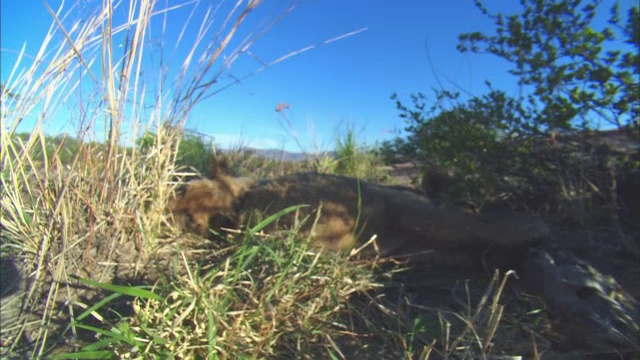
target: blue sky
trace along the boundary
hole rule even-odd
[[[191,114],[186,127],[214,136],[221,147],[228,147],[242,141],[243,145],[265,148],[282,148],[293,151],[329,150],[335,146],[335,138],[349,125],[353,127],[360,141],[372,144],[392,137],[405,126],[389,96],[394,92],[407,101],[410,93],[423,92],[431,94],[431,88],[453,89],[457,86],[474,95],[481,95],[486,91],[485,80],[490,80],[494,86],[516,96],[515,79],[508,75],[509,64],[491,55],[461,54],[456,49],[458,34],[474,31],[493,32],[493,24],[476,9],[471,0],[431,1],[409,0],[303,0],[295,9],[272,28],[255,46],[252,51],[267,62],[287,53],[358,29],[367,28],[363,32],[290,58],[204,101]],[[6,1],[1,2],[2,81],[5,81],[16,58],[15,52],[26,42],[26,53],[35,53],[51,22],[51,18],[40,0]],[[520,11],[519,1],[485,0],[486,6],[493,11],[510,14]],[[250,27],[277,6],[288,2],[277,0],[268,1],[246,23]],[[239,76],[258,67],[257,62],[248,58],[231,67],[232,75]],[[171,13],[169,27],[178,28],[188,12]],[[61,119],[51,126],[54,132],[71,129]],[[186,53],[181,50],[173,54],[172,64],[180,64]],[[290,109],[282,113],[275,113],[278,103],[289,103]],[[101,4],[96,0],[81,0],[85,9]],[[620,0],[623,9],[635,4],[635,0]],[[50,1],[52,8],[57,8],[61,1]],[[283,129],[280,123],[291,123],[291,128]],[[609,13],[607,7],[602,13],[604,20]],[[292,133],[303,146],[301,150]]]

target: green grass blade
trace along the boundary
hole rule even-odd
[[[104,350],[105,351],[94,351],[80,352],[51,356],[50,359],[114,359],[116,358],[112,352]]]
[[[76,324],[76,327],[94,332],[101,335],[112,338],[115,340],[127,343],[128,344],[133,345],[127,337],[121,335],[116,332],[99,328],[97,327],[86,325],[80,324]]]
[[[101,308],[106,304],[117,298],[121,297],[123,294],[119,293],[115,293],[106,297],[88,308],[75,318],[75,322],[77,322],[81,321],[95,311]]]
[[[163,298],[151,291],[143,289],[139,287],[116,285],[107,283],[103,283],[88,279],[77,276],[71,276],[82,283],[86,285],[100,288],[118,293],[123,295],[127,295],[140,298],[146,298],[155,300],[159,301]]]
[[[259,232],[279,218],[285,215],[298,210],[299,208],[310,206],[308,205],[294,205],[281,210],[273,214],[262,221],[260,223],[249,229],[249,233],[253,234]]]

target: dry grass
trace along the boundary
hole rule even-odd
[[[144,0],[127,7],[122,3],[107,2],[84,19],[72,19],[73,8],[49,9],[53,23],[38,52],[29,63],[23,49],[2,91],[2,125],[0,155],[2,167],[2,256],[17,265],[25,276],[13,298],[14,309],[19,309],[11,319],[3,317],[2,336],[3,353],[23,348],[29,357],[38,358],[47,350],[51,333],[57,331],[55,321],[75,316],[73,303],[80,301],[71,275],[79,275],[100,281],[111,281],[115,278],[135,278],[162,245],[158,240],[170,236],[163,210],[175,185],[173,180],[183,175],[174,166],[182,128],[188,114],[197,103],[219,89],[212,87],[235,60],[247,52],[258,38],[282,15],[292,9],[286,8],[237,41],[234,36],[261,1],[230,4],[223,10],[200,1],[186,2],[166,8],[160,3]],[[176,47],[186,48],[188,53],[174,79],[163,70],[170,58],[147,48],[159,29],[163,46],[167,23],[175,11],[190,11],[191,15],[182,28]],[[69,104],[73,110],[68,121],[77,125],[79,147],[68,163],[59,161],[65,146],[51,150],[45,135],[47,125],[60,120]],[[121,145],[134,140],[152,128],[156,140],[150,151],[127,150]],[[192,44],[185,43],[182,36],[187,31],[197,31],[198,35]],[[34,121],[26,140],[16,135],[30,121]],[[152,77],[141,71],[155,67],[159,72]]]

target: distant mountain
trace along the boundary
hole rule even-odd
[[[307,154],[300,152],[290,152],[280,149],[259,149],[247,147],[242,150],[252,152],[256,155],[262,157],[270,159],[282,160],[289,161],[299,161],[304,160],[308,157],[313,158],[322,157],[326,156],[333,157],[335,156],[335,151],[319,153],[311,154]]]

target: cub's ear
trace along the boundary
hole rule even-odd
[[[453,173],[440,166],[430,166],[425,171],[422,179],[421,186],[422,189],[428,197],[434,200],[447,198],[452,195],[451,192],[452,186],[455,180]]]
[[[208,177],[209,179],[213,180],[220,176],[225,176],[229,175],[228,165],[226,161],[222,159],[218,159],[217,156],[213,156],[210,161],[210,167]]]

